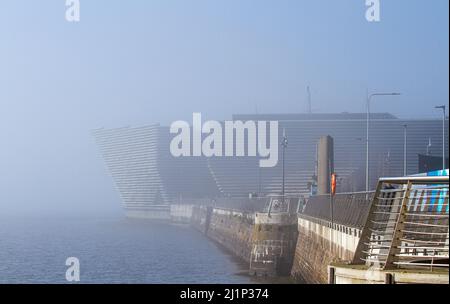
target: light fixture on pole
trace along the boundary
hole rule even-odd
[[[402,95],[399,93],[375,93],[371,94],[367,93],[367,97],[366,104],[367,109],[366,128],[366,192],[370,191],[369,190],[369,137],[370,117],[370,103],[372,98],[376,96],[395,96]]]
[[[288,140],[287,138],[285,129],[283,129],[283,139],[281,144],[283,149],[282,152],[282,194],[283,200],[284,202],[285,190],[285,151],[288,145]]]

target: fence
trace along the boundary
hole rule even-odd
[[[405,268],[423,268],[432,269],[437,267],[449,269],[449,213],[448,176],[440,177],[413,177],[380,179],[369,212],[354,259],[353,264],[364,264],[382,269]]]
[[[305,215],[309,218],[313,218],[329,222],[354,228],[362,229],[370,207],[370,202],[373,196],[373,192],[360,192],[358,193],[343,193],[330,197],[330,195],[322,195],[310,197],[307,203],[300,212],[300,215]]]

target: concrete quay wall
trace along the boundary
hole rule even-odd
[[[249,263],[252,249],[252,235],[254,223],[254,214],[248,214],[230,210],[214,208],[211,212],[211,215],[207,232],[207,236],[218,243],[238,257]]]
[[[196,229],[203,233],[242,260],[249,263],[252,249],[252,236],[254,221],[254,215],[231,210],[201,206],[194,206],[192,214],[191,225]]]
[[[295,251],[298,233],[297,230],[297,214],[279,213],[270,214],[266,213],[256,213],[252,239],[252,253],[250,263],[250,273],[254,275],[265,276],[286,276],[290,275]]]
[[[278,214],[269,215],[265,213],[247,213],[234,210],[200,206],[194,206],[192,214],[192,226],[206,235],[213,240],[244,261],[249,264],[249,274],[257,276],[269,276],[290,275],[290,270],[292,265],[297,237],[297,219],[296,215]]]
[[[361,230],[350,226],[342,225],[304,214],[275,213],[271,214],[263,213],[246,212],[203,205],[172,205],[167,207],[157,206],[148,210],[128,210],[127,216],[137,218],[163,220],[178,223],[189,223],[194,228],[199,231],[237,257],[248,264],[249,274],[257,276],[282,276],[289,275],[300,283],[324,284],[328,283],[337,284],[381,284],[426,283],[439,283],[448,284],[448,271],[439,272],[413,271],[381,271],[360,265],[351,265],[361,234]]]
[[[126,217],[130,218],[139,219],[144,219],[166,221],[170,221],[176,223],[184,223],[189,224],[191,221],[194,205],[182,204],[173,204],[171,205],[152,206],[144,208],[135,208],[137,209],[130,208],[126,209]]]
[[[358,229],[332,223],[301,215],[298,216],[298,236],[293,265],[291,272],[292,277],[300,282],[316,284],[324,284],[328,282],[328,266],[333,263],[339,262],[344,263],[350,262],[353,258],[359,239],[361,231]]]
[[[129,211],[128,216],[138,218],[166,220],[178,223],[189,223],[194,228],[199,231],[248,264],[250,274],[258,276],[285,276],[290,275],[298,281],[304,283],[327,283],[327,266],[336,262],[344,262],[352,260],[359,238],[360,230],[339,225],[333,225],[326,221],[304,215],[284,213],[253,213],[202,205],[179,205],[173,204],[166,208],[156,207],[145,212],[139,211]]]

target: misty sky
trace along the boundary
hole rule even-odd
[[[449,63],[448,0],[382,0],[381,23],[368,23],[365,18],[365,0],[118,0],[81,0],[81,23],[68,23],[65,19],[65,0],[0,0],[0,214],[106,213],[121,213],[120,200],[89,132],[93,128],[148,124],[155,122],[166,124],[178,119],[191,120],[192,112],[198,111],[208,118],[220,120],[230,118],[233,113],[254,113],[257,106],[259,113],[286,112],[304,112],[306,108],[306,86],[311,85],[313,112],[363,112],[366,89],[381,91],[399,91],[403,96],[378,100],[373,105],[373,111],[387,111],[404,118],[432,118],[441,116],[432,106],[449,103]]]

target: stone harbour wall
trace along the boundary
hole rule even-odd
[[[299,232],[293,265],[291,273],[292,277],[301,283],[324,284],[328,282],[328,265],[338,262],[343,263],[350,262],[353,258],[359,240],[360,230],[340,225],[333,224],[324,221],[320,222],[316,220],[299,216],[298,221],[298,230]]]
[[[219,244],[227,250],[244,261],[249,264],[249,274],[257,276],[289,276],[293,260],[297,238],[297,219],[296,215],[280,214],[275,214],[269,215],[265,213],[246,213],[238,211],[209,207],[197,206],[193,208],[191,223],[193,227],[205,234],[211,239]]]

